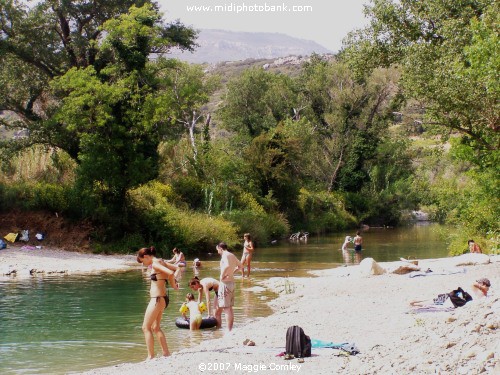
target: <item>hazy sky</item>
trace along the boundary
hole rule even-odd
[[[362,12],[363,4],[367,4],[370,0],[157,0],[161,6],[167,20],[180,19],[182,23],[201,29],[220,29],[234,31],[263,32],[277,32],[304,39],[312,40],[335,52],[339,50],[342,40],[348,32],[367,23]],[[279,10],[278,6],[288,10],[284,11]]]

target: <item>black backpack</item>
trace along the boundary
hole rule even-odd
[[[454,307],[460,307],[464,306],[467,302],[472,301],[472,299],[471,295],[463,290],[462,288],[458,287],[458,289],[454,290],[448,294],[449,297]]]
[[[286,335],[286,354],[292,354],[295,358],[311,357],[311,340],[309,336],[305,335],[303,329],[298,326],[292,326],[288,328]]]

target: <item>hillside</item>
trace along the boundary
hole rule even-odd
[[[198,47],[193,53],[176,50],[172,51],[171,56],[190,63],[215,63],[225,61],[236,61],[250,59],[271,59],[293,55],[309,55],[313,53],[323,54],[332,52],[324,47],[313,41],[300,39],[277,33],[264,33],[236,32],[221,30],[217,30],[201,29],[197,41]]]

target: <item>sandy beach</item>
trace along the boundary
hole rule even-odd
[[[272,278],[261,283],[253,282],[253,286],[269,288],[279,293],[279,297],[270,303],[274,313],[270,316],[255,320],[226,333],[223,338],[206,341],[199,345],[176,352],[169,357],[138,363],[128,363],[89,371],[84,374],[199,374],[204,373],[233,374],[248,373],[271,374],[299,373],[306,374],[489,374],[500,373],[500,337],[498,333],[500,306],[500,256],[466,254],[458,257],[417,261],[420,272],[397,274],[399,268],[407,266],[407,262],[379,263],[380,269],[366,262],[361,265],[314,272],[309,278]],[[113,271],[125,270],[134,265],[135,256],[105,256],[44,249],[36,250],[9,249],[0,251],[0,277],[29,277],[30,272],[73,273]],[[473,281],[483,277],[489,278],[492,285],[488,297],[473,301],[452,311],[417,312],[408,305],[411,300],[430,299],[459,287],[470,292]],[[311,338],[339,343],[345,342],[354,343],[361,353],[352,356],[340,349],[312,349],[312,355],[301,364],[297,359],[287,360],[277,355],[284,351],[286,329],[293,325],[300,325]],[[246,339],[254,340],[255,346],[242,345]],[[373,269],[386,271],[380,275],[373,275]]]

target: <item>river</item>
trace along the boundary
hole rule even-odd
[[[149,281],[140,267],[131,271],[83,276],[38,276],[28,279],[5,279],[0,282],[0,373],[5,374],[64,374],[127,362],[139,362],[145,358],[146,352],[141,325],[145,308],[148,302]],[[358,263],[361,259],[352,251],[344,252],[340,250],[344,237],[355,233],[348,232],[329,236],[309,237],[307,241],[292,242],[284,241],[272,246],[258,245],[254,258],[251,279],[237,280],[237,292],[235,306],[235,329],[253,319],[273,313],[265,303],[276,296],[272,292],[255,288],[258,281],[272,277],[306,277],[309,270],[330,268]],[[374,228],[362,233],[364,241],[361,257],[372,257],[379,262],[397,260],[401,257],[434,258],[446,256],[446,247],[439,236],[440,226],[428,225],[394,229]],[[202,340],[220,337],[224,332],[212,329],[195,332],[176,328],[174,323],[179,314],[179,308],[188,290],[188,281],[193,275],[193,269],[187,268],[180,282],[182,288],[177,291],[170,290],[170,305],[165,312],[162,323],[171,353],[197,344]],[[216,253],[202,257],[201,277],[218,277],[219,257]]]

